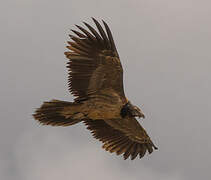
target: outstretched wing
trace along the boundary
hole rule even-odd
[[[113,89],[120,97],[125,97],[123,87],[123,71],[117,51],[114,42],[111,32],[107,24],[103,21],[106,31],[105,32],[99,22],[93,18],[93,20],[99,32],[98,32],[92,27],[88,24],[84,23],[89,30],[88,31],[80,26],[76,25],[81,32],[72,30],[77,36],[69,35],[73,42],[68,42],[69,46],[66,47],[71,51],[65,52],[66,57],[69,59],[68,65],[69,71],[69,89],[72,94],[76,96],[76,100],[86,99],[91,95],[96,94],[103,90]]]
[[[103,148],[107,151],[112,152],[110,153],[116,152],[117,155],[123,154],[125,160],[126,159],[127,159],[130,155],[132,160],[136,158],[138,154],[141,159],[145,154],[147,150],[148,151],[150,155],[153,151],[153,148],[157,150],[157,148],[153,143],[148,135],[141,125],[139,124],[135,118],[125,118],[123,119],[101,120],[87,120],[83,122],[88,126],[87,129],[91,130],[92,133],[95,138],[98,139],[104,143]]]

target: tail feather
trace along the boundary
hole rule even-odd
[[[51,100],[53,101],[45,102],[43,103],[41,107],[37,109],[33,115],[34,118],[42,124],[44,125],[61,126],[67,126],[75,124],[83,120],[83,115],[80,111],[80,105],[72,102],[61,101],[57,100]]]

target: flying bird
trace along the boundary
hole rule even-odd
[[[84,22],[86,29],[76,24],[77,30],[71,30],[72,34],[70,36],[71,41],[68,41],[68,51],[64,53],[68,59],[67,67],[69,74],[68,80],[69,90],[75,98],[73,102],[62,101],[54,99],[48,102],[44,102],[41,107],[37,109],[33,115],[35,119],[44,125],[61,126],[69,126],[81,122],[83,122],[91,132],[94,137],[102,142],[105,150],[110,152],[114,152],[118,155],[123,154],[124,159],[130,157],[133,161],[138,155],[141,159],[147,151],[150,155],[156,147],[144,129],[135,118],[145,118],[143,113],[138,107],[133,105],[125,96],[123,85],[123,70],[117,50],[110,29],[105,21],[102,21],[104,28],[101,25],[96,19],[92,18],[96,27],[95,28]]]

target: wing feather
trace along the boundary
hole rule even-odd
[[[102,42],[103,40],[96,30],[91,26],[85,22],[83,22],[88,28],[96,38],[98,40],[96,41]]]
[[[111,32],[107,24],[103,21],[105,27],[106,33],[100,24],[97,20],[93,18],[93,20],[97,28],[96,30],[91,26],[85,22],[84,23],[88,30],[78,25],[75,26],[82,32],[74,30],[70,30],[77,36],[69,35],[72,41],[68,41],[68,45],[67,47],[70,51],[64,53],[69,60],[68,65],[69,72],[68,83],[70,92],[75,96],[78,101],[90,98],[94,94],[100,94],[105,89],[111,89],[115,91],[122,99],[126,99],[124,94],[123,83],[123,71],[122,67]]]
[[[81,30],[85,35],[86,33],[86,37],[91,41],[95,41],[96,39],[94,36],[85,29],[82,27],[78,25],[76,25],[77,28]]]
[[[105,21],[103,21],[103,23],[106,29],[106,31],[108,35],[111,47],[112,50],[117,52],[115,44],[113,39],[112,34],[109,27]]]
[[[125,160],[132,154],[133,147],[135,144],[135,142],[131,142],[127,149],[123,155]]]
[[[100,24],[96,19],[92,18],[100,33],[103,39],[105,47],[108,49],[110,49],[110,44],[106,34],[103,29],[101,25]]]
[[[71,31],[77,35],[77,36],[81,38],[85,38],[87,37],[83,34],[75,30],[71,29]]]
[[[140,148],[140,144],[138,144],[136,143],[132,154],[131,155],[131,160],[134,160],[137,156],[139,154]]]
[[[139,128],[134,129],[130,129],[133,126],[128,125],[127,121],[124,120],[126,119],[121,119],[117,120],[112,120],[107,122],[106,120],[84,120],[84,122],[87,126],[87,130],[88,128],[92,133],[95,138],[98,139],[103,142],[103,144],[102,148],[103,148],[107,151],[112,152],[110,153],[116,152],[117,156],[123,153],[124,160],[131,156],[131,160],[135,159],[139,153],[139,157],[142,158],[145,154],[147,150],[150,154],[153,150],[158,148],[154,145],[145,131],[138,122]],[[134,121],[136,119],[130,119],[130,121]],[[115,123],[111,123],[111,121],[115,121]],[[126,127],[129,126],[129,129],[125,127]],[[123,126],[120,124],[124,124]]]

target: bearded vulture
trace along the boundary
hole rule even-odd
[[[124,159],[130,157],[133,161],[138,155],[141,159],[147,151],[150,155],[156,147],[144,129],[135,118],[145,118],[143,113],[138,107],[133,105],[125,96],[123,85],[123,70],[117,50],[110,30],[106,22],[102,21],[104,28],[101,25],[96,19],[92,18],[96,27],[96,29],[85,22],[83,24],[88,28],[86,29],[76,24],[77,30],[71,30],[72,34],[70,36],[71,41],[68,41],[67,51],[65,54],[68,60],[67,66],[69,74],[68,78],[69,92],[75,97],[74,102],[70,102],[57,100],[52,100],[48,102],[44,102],[41,107],[37,109],[33,115],[35,119],[44,125],[61,126],[69,126],[81,122],[83,122],[91,132],[94,137],[102,142],[105,150],[118,155],[123,154]]]

